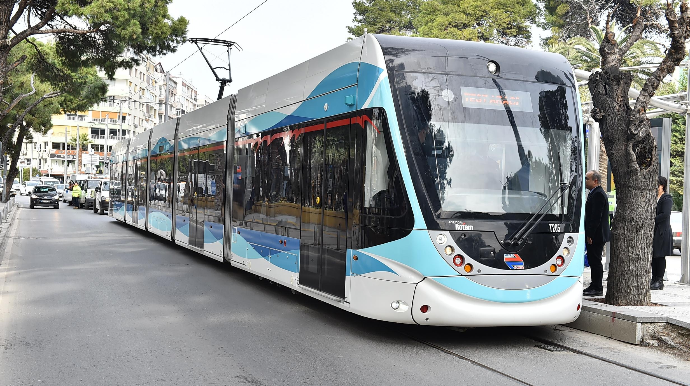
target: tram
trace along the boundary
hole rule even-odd
[[[112,148],[110,217],[148,231],[177,244],[348,311],[373,319],[409,324],[456,326],[545,325],[572,322],[579,316],[583,290],[583,137],[576,83],[571,66],[561,55],[483,43],[367,34],[207,106],[157,126],[129,140],[119,142]]]

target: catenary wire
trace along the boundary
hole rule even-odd
[[[269,0],[264,0],[263,2],[258,5],[253,9],[236,21],[220,33],[214,37],[214,39],[219,37],[221,35],[226,32],[235,25],[248,16],[268,1]],[[198,52],[198,51],[199,50],[195,51],[180,62],[171,68],[168,72],[170,72],[186,61],[193,56]]]

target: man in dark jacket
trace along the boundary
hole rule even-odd
[[[609,241],[609,223],[608,198],[604,190],[600,185],[601,181],[601,175],[596,171],[592,170],[587,173],[585,179],[585,186],[590,192],[587,198],[585,209],[585,235],[587,246],[587,255],[591,270],[591,285],[583,291],[583,295],[588,296],[599,296],[603,295],[603,274],[602,253],[605,243]]]
[[[668,185],[667,179],[662,176],[658,176],[658,191],[653,243],[652,274],[652,279],[650,289],[655,290],[663,290],[663,278],[666,266],[666,256],[671,255],[673,242],[670,218],[673,202],[671,194],[666,193]]]

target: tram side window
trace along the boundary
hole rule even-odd
[[[176,210],[177,214],[182,215],[188,214],[190,205],[193,205],[191,191],[191,172],[192,174],[191,165],[192,156],[188,155],[188,150],[183,151],[180,152],[177,159],[178,163],[178,181],[176,189],[177,189],[177,201]]]
[[[232,212],[234,221],[243,221],[245,214],[245,205],[246,185],[245,183],[247,179],[246,176],[248,157],[248,145],[237,145],[235,148],[235,155],[234,168],[232,180],[233,188],[233,208]]]
[[[401,178],[399,171],[393,162],[393,158],[389,151],[392,146],[388,142],[384,133],[387,128],[387,123],[383,116],[383,112],[379,110],[372,110],[372,120],[365,123],[366,140],[365,151],[364,192],[363,208],[370,214],[390,216],[402,216],[405,201]]]
[[[270,203],[276,203],[292,201],[289,194],[290,182],[290,168],[288,160],[289,145],[283,136],[273,140],[269,147],[269,151],[265,154],[270,157],[268,164],[270,169],[265,171],[269,178],[269,193],[268,198]]]
[[[224,186],[222,171],[225,171],[225,146],[219,147],[219,142],[200,148],[199,157],[197,164],[197,171],[198,197],[203,198],[203,205],[206,209],[207,220],[218,223],[222,222]]]
[[[258,162],[259,143],[254,143],[248,146],[246,173],[246,179],[245,204],[245,216],[244,221],[256,221],[257,219],[254,213],[260,213],[259,208],[255,203],[260,202],[260,180]]]

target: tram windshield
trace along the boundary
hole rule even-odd
[[[406,87],[400,91],[403,108],[412,109],[415,122],[408,127],[413,157],[432,209],[437,218],[491,218],[520,219],[538,212],[545,205],[546,219],[554,220],[567,214],[579,193],[566,191],[559,200],[559,188],[579,177],[580,155],[574,93],[572,89],[563,85],[500,79],[423,73],[404,73]]]

